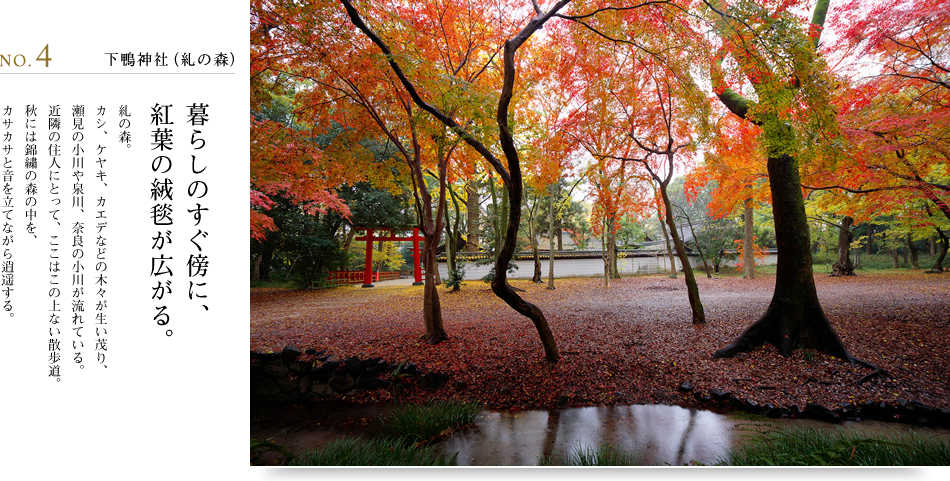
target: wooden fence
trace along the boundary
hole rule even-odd
[[[327,283],[330,285],[355,284],[363,284],[365,276],[364,271],[330,271],[328,274]],[[411,272],[407,271],[373,271],[372,276],[373,282],[378,282],[411,277]]]

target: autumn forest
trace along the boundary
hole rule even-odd
[[[945,266],[950,237],[950,0],[657,0],[461,1],[251,0],[250,5],[250,190],[252,406],[338,402],[390,406],[428,402],[473,403],[492,410],[657,404],[829,422],[869,419],[950,428],[950,279]],[[411,465],[445,442],[446,431],[415,438]],[[554,447],[540,454],[538,464],[585,464],[583,456],[558,458]],[[714,463],[716,459],[684,458],[685,433],[679,456],[654,463]],[[291,463],[289,452],[258,444],[257,450]],[[266,379],[281,365],[287,379]],[[853,464],[856,457],[852,454],[829,464]]]

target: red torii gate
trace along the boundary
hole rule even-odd
[[[366,231],[366,235],[361,237],[356,237],[355,240],[366,241],[366,246],[364,278],[363,288],[374,287],[372,283],[372,241],[411,241],[412,245],[414,264],[414,281],[413,285],[422,285],[422,276],[420,266],[420,251],[418,242],[424,240],[424,237],[420,236],[418,227],[413,227],[413,233],[411,237],[397,237],[393,235],[391,228],[376,228],[378,229],[359,227],[354,227],[355,230],[362,230]],[[386,237],[377,236],[373,236],[375,230],[386,231],[390,234]]]

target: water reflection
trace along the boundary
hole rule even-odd
[[[692,461],[710,464],[728,455],[732,442],[732,429],[734,422],[725,416],[706,411],[661,405],[636,405],[632,406],[590,407],[549,411],[483,412],[477,428],[458,433],[447,439],[442,445],[447,455],[458,453],[459,465],[536,465],[541,456],[567,458],[576,446],[595,447],[600,444],[609,444],[628,452],[639,453],[642,464],[677,465],[687,464]]]

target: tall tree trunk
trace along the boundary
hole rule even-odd
[[[929,254],[932,256],[936,255],[936,244],[935,240],[933,236],[929,236]]]
[[[701,324],[705,323],[704,309],[700,299],[697,283],[683,243],[676,229],[671,202],[667,193],[665,184],[661,184],[660,190],[666,213],[666,219],[673,241],[677,254],[681,262],[685,277],[689,300],[692,311],[692,320],[693,324]]]
[[[343,245],[343,251],[348,252],[351,245],[356,232],[356,229],[352,226],[350,226]]]
[[[273,246],[268,244],[263,247],[261,254],[261,259],[259,265],[259,279],[262,281],[270,281],[270,276],[271,264],[275,250]]]
[[[453,231],[448,207],[445,211],[445,247],[447,269],[450,277],[452,272],[456,269],[455,254],[457,247],[457,232]]]
[[[258,254],[254,256],[254,260],[251,275],[251,281],[260,281],[260,268],[262,256]]]
[[[466,194],[467,224],[467,241],[465,247],[466,252],[479,252],[480,203],[479,192],[476,180],[473,177],[466,185]]]
[[[695,245],[703,263],[705,273],[706,273],[708,278],[712,279],[711,270],[709,266],[705,255],[700,244],[689,215],[687,215],[684,209],[681,209],[687,221],[692,236],[694,240]],[[718,274],[718,265],[716,271]]]
[[[912,238],[911,234],[908,232],[907,239],[908,250],[910,254],[911,263],[912,269],[918,270],[920,269],[919,265],[918,250],[915,243]]]
[[[611,269],[613,278],[616,279],[622,278],[621,277],[618,266],[618,249],[616,245],[616,234],[612,234],[611,247],[611,253],[612,264]]]
[[[904,268],[908,268],[909,266],[909,256],[908,249],[903,247],[902,252],[903,262],[902,267]]]
[[[667,251],[671,265],[669,277],[673,278],[677,277],[676,270],[675,260],[671,246],[670,241],[669,234],[668,236],[666,225],[663,219],[662,214],[660,207],[658,202],[657,206],[657,210],[658,218],[663,236],[666,244]]]
[[[939,251],[935,260],[935,262],[931,272],[939,273],[945,271],[942,265],[945,258],[950,247],[950,239],[940,228],[934,227],[940,239],[938,243]]]
[[[557,222],[558,223],[557,230],[557,250],[559,251],[563,251],[563,230],[560,224],[561,224],[561,220],[559,218]]]
[[[846,215],[840,223],[837,250],[837,260],[833,267],[833,271],[829,276],[855,276],[854,269],[855,267],[850,258],[850,246],[854,236],[852,229],[854,223],[854,219]]]
[[[425,274],[424,279],[424,322],[426,334],[424,338],[431,346],[449,338],[444,329],[436,277],[438,266],[436,258],[436,248],[438,241],[438,237],[427,233],[424,236],[423,249]]]
[[[771,193],[778,255],[775,286],[772,300],[765,314],[747,329],[735,341],[715,352],[715,357],[729,357],[742,352],[749,351],[765,343],[773,344],[782,356],[789,356],[796,347],[813,348],[830,355],[854,362],[862,362],[850,355],[841,342],[825,315],[819,303],[813,274],[808,225],[801,189],[797,160],[786,154],[779,157],[770,157],[767,162]]]
[[[459,200],[453,190],[450,187],[448,190],[451,196],[455,213],[454,226],[451,230],[454,241],[450,246],[449,254],[452,260],[452,270],[449,274],[451,278],[451,272],[459,269],[457,255],[461,238],[460,230],[461,212],[459,202]],[[452,292],[458,292],[460,289],[461,282],[453,286]],[[449,230],[448,217],[446,220],[446,229]],[[449,212],[447,208],[445,212]]]
[[[604,223],[604,229],[601,236],[602,244],[602,258],[604,265],[604,286],[609,289],[610,283],[610,279],[613,277],[612,272],[612,250],[609,245],[610,241],[610,233],[613,227],[613,219],[609,217]]]
[[[892,262],[892,268],[896,268],[895,269],[899,268],[899,257],[898,252],[896,248],[891,248]]]
[[[533,239],[531,243],[533,257],[534,263],[534,269],[532,278],[532,282],[537,283],[542,283],[542,274],[538,243],[536,239]]]
[[[541,265],[539,253],[539,249],[537,235],[537,217],[536,210],[541,197],[536,195],[533,204],[529,209],[528,232],[529,241],[532,251],[534,270],[532,278],[532,282],[538,283],[542,282]]]
[[[501,214],[496,191],[496,187],[493,178],[490,174],[489,178],[490,194],[492,203],[494,218],[492,224],[492,230],[494,237],[494,248],[493,250],[497,259],[497,254],[500,249],[501,243],[501,222],[500,220]]]
[[[747,198],[744,203],[744,225],[743,248],[743,276],[747,279],[754,279],[755,275],[754,240],[754,233],[753,216],[754,212],[752,198]]]
[[[549,265],[548,284],[546,288],[549,290],[555,289],[554,280],[554,239],[555,235],[554,228],[555,212],[554,205],[556,197],[555,189],[559,184],[556,182],[551,185],[551,195],[549,209]]]
[[[868,241],[866,254],[869,256],[872,254],[872,246],[874,235],[874,231],[873,226],[868,225]]]

